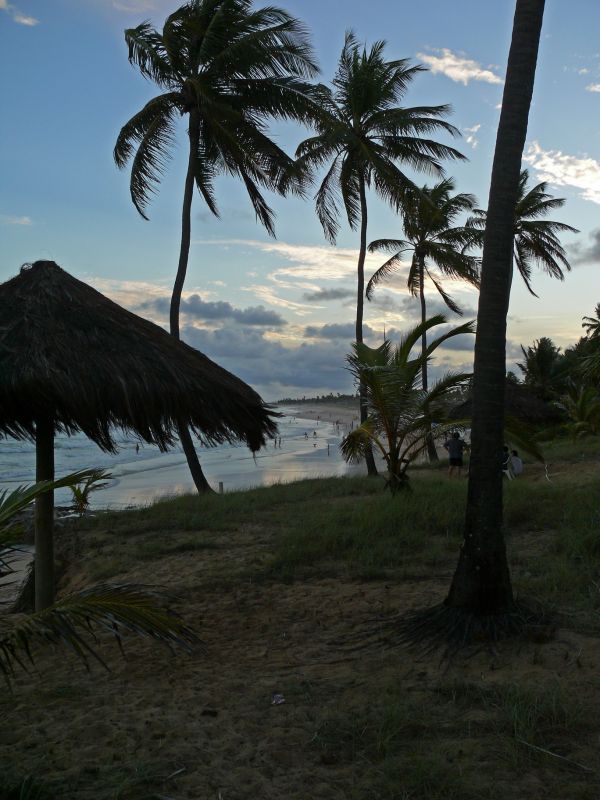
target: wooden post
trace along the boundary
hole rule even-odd
[[[222,494],[223,494],[224,490],[223,482],[221,480],[219,483],[219,493]]]
[[[50,491],[39,496],[35,502],[35,611],[42,610],[53,604],[54,599],[54,558],[53,535],[54,511],[54,493]],[[36,423],[36,482],[47,480],[54,480],[54,426],[52,418],[39,418]]]

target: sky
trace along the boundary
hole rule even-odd
[[[123,31],[148,19],[160,30],[167,15],[181,3],[173,0],[0,0],[0,89],[3,100],[0,127],[0,282],[14,276],[23,263],[47,258],[135,312],[167,327],[169,298],[178,258],[182,193],[186,165],[185,126],[182,120],[172,160],[145,222],[130,203],[128,171],[118,171],[111,155],[120,127],[160,90],[146,81],[128,61]],[[240,184],[226,177],[216,183],[221,219],[214,218],[196,194],[192,214],[192,248],[182,307],[182,338],[253,385],[267,400],[352,390],[352,379],[343,364],[354,330],[358,236],[343,220],[335,249],[326,242],[311,199],[268,197],[277,214],[275,240],[258,223]],[[573,268],[563,283],[536,273],[533,283],[539,299],[528,294],[518,275],[514,279],[508,322],[507,362],[513,370],[521,348],[546,335],[565,348],[581,336],[581,316],[592,314],[600,295],[600,3],[596,0],[547,0],[524,162],[535,182],[548,181],[551,193],[567,201],[552,217],[580,229],[563,237]],[[452,104],[451,122],[463,132],[460,140],[439,139],[457,147],[470,160],[444,164],[459,191],[474,193],[485,209],[514,10],[514,0],[433,0],[419,4],[396,0],[284,0],[278,4],[303,21],[310,31],[323,83],[332,79],[347,29],[352,29],[363,43],[385,39],[387,58],[407,58],[428,68],[414,79],[403,100],[403,105]],[[385,331],[393,339],[418,322],[419,304],[407,291],[405,264],[365,308],[365,341],[379,344]],[[401,223],[391,210],[370,193],[368,238],[402,238]],[[471,369],[473,337],[461,337],[439,352],[433,367],[436,375],[450,369]],[[276,124],[270,131],[290,154],[311,131],[299,126]],[[476,316],[477,291],[465,285],[445,283],[470,320]],[[432,286],[428,286],[429,312],[444,311]],[[367,256],[367,277],[384,261],[380,255]],[[418,184],[432,179],[407,171]]]

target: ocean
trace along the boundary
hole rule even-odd
[[[242,444],[223,444],[212,448],[197,447],[203,470],[212,487],[217,491],[221,482],[225,491],[229,491],[322,476],[338,476],[362,470],[344,463],[339,450],[342,434],[332,422],[305,420],[296,415],[296,408],[278,408],[285,415],[279,422],[281,446],[275,447],[273,442],[254,455]],[[185,457],[179,445],[165,454],[135,438],[122,435],[116,437],[119,449],[116,455],[105,454],[84,435],[57,436],[55,440],[55,472],[57,477],[80,469],[103,468],[112,474],[107,487],[91,494],[91,508],[122,509],[150,504],[158,499],[194,491]],[[0,441],[0,490],[12,489],[35,480],[35,449],[33,444],[6,438]],[[70,505],[70,490],[62,489],[55,492],[55,504]]]

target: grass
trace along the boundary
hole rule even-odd
[[[423,705],[414,698],[399,691],[397,687],[390,687],[375,698],[369,698],[369,702],[352,709],[341,707],[325,716],[318,724],[312,743],[319,750],[321,761],[327,764],[347,763],[360,768],[352,797],[379,800],[386,798],[462,798],[466,800],[489,796],[475,791],[450,765],[448,754],[437,748],[436,725],[440,723],[442,716],[435,707],[427,707],[427,715],[423,714]]]
[[[117,761],[87,759],[87,765],[68,784],[73,797],[98,800],[196,796],[242,800],[262,796],[253,775],[273,780],[272,795],[298,800],[501,800],[505,797],[590,800],[600,797],[600,777],[577,765],[596,768],[596,719],[600,710],[599,648],[587,633],[600,631],[600,469],[591,444],[564,440],[547,447],[546,457],[557,474],[548,483],[543,468],[527,465],[524,478],[505,484],[505,527],[515,590],[526,603],[530,598],[557,613],[562,631],[540,644],[529,640],[503,644],[500,652],[475,651],[443,672],[435,664],[406,651],[369,644],[353,653],[335,645],[383,610],[402,610],[422,598],[442,600],[454,568],[461,541],[467,481],[450,481],[442,471],[419,469],[413,474],[413,492],[391,497],[378,479],[324,479],[205,497],[180,497],[137,511],[101,514],[66,527],[60,538],[75,583],[118,578],[160,582],[180,592],[182,612],[200,625],[199,635],[207,640],[207,652],[188,660],[153,661],[147,649],[136,670],[135,648],[128,646],[127,661],[103,690],[68,672],[46,673],[43,685],[19,687],[36,709],[51,709],[74,720],[79,709],[105,720]],[[32,768],[32,716],[25,720],[13,752],[22,753],[21,775]],[[7,725],[19,726],[21,717],[4,708]],[[140,728],[127,706],[130,698],[144,720]],[[286,696],[283,706],[269,706],[275,690]],[[181,722],[164,716],[179,703]],[[186,769],[171,782],[164,779],[180,765]],[[124,752],[132,737],[136,740],[136,756]],[[214,707],[216,717],[201,715],[202,706]],[[87,721],[82,721],[78,735],[86,740]],[[182,686],[190,692],[188,701],[178,698]],[[170,734],[153,739],[153,728]]]
[[[235,535],[250,545],[257,530],[269,539],[269,547],[251,562],[217,571],[214,577],[287,582],[317,577],[349,576],[360,580],[399,579],[451,574],[461,541],[467,481],[450,481],[438,473],[419,470],[412,479],[413,491],[392,498],[382,489],[382,481],[364,478],[321,479],[204,497],[186,496],[162,502],[141,510],[101,514],[80,524],[81,537],[91,542],[96,553],[88,571],[91,580],[106,580],[142,561],[160,560],[178,553],[197,554],[202,563]],[[570,484],[566,492],[563,485],[543,480],[536,482],[517,480],[505,485],[505,528],[517,579],[517,589],[553,607],[564,607],[568,612],[600,609],[600,495],[586,481]],[[552,531],[542,547],[536,547],[535,532]],[[563,450],[573,442],[559,442],[553,449]],[[527,547],[521,540],[526,533]]]

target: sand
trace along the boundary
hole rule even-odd
[[[281,409],[287,416],[291,416],[293,409],[296,413],[296,418],[322,422],[327,422],[333,424],[339,421],[339,427],[344,430],[349,429],[352,425],[356,425],[359,419],[360,414],[358,403],[355,408],[342,404],[330,403],[332,404],[300,404],[296,406],[291,405],[287,405]]]
[[[584,702],[595,702],[600,642],[592,636],[566,631],[547,643],[519,642],[503,645],[498,652],[484,648],[440,670],[437,659],[383,646],[381,639],[355,650],[339,644],[359,631],[363,637],[391,613],[431,605],[446,594],[455,556],[420,576],[362,582],[345,577],[314,577],[288,584],[226,578],[261,562],[273,547],[273,533],[250,521],[237,531],[209,532],[219,543],[218,549],[179,553],[135,564],[110,579],[162,585],[182,598],[178,608],[206,642],[194,655],[172,654],[153,643],[128,639],[123,659],[114,643],[105,641],[101,649],[111,668],[109,674],[93,664],[91,674],[63,650],[39,650],[34,674],[17,676],[13,695],[0,696],[3,719],[0,741],[4,762],[23,775],[38,774],[56,786],[56,796],[66,800],[105,800],[159,797],[181,800],[341,800],[361,796],[354,791],[370,764],[348,759],[343,731],[337,734],[332,751],[323,745],[328,723],[354,707],[358,715],[380,701],[384,687],[396,686],[400,695],[415,699],[466,683],[482,688],[514,682],[533,687],[567,680]],[[505,763],[493,778],[502,782],[500,796],[528,799],[599,796],[578,793],[577,782],[587,776],[565,768],[562,794],[553,794],[552,783],[563,766],[548,758],[534,768],[518,770]],[[431,747],[431,735],[442,742],[449,774],[462,769],[466,751],[481,747],[482,781],[489,769],[485,747],[499,749],[501,740],[491,727],[482,746],[477,717],[464,717],[461,737],[441,726],[433,732],[416,713],[416,739],[422,738],[425,754]],[[90,530],[81,534],[66,530],[63,545],[70,567],[62,582],[62,592],[89,585],[100,548],[110,548],[111,531]],[[573,760],[595,767],[596,732],[565,753]],[[545,542],[539,530],[518,537],[531,559]],[[141,543],[142,529],[126,534]],[[447,708],[447,700],[439,694],[439,708]],[[274,695],[282,695],[284,703],[274,704]]]

